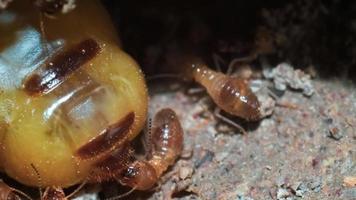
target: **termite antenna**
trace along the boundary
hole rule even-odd
[[[123,194],[113,197],[106,199],[107,200],[116,200],[120,199],[129,195],[136,190],[136,187],[133,188],[129,191]]]
[[[149,75],[146,79],[148,80],[146,81],[151,81],[159,79],[170,78],[174,78],[179,80],[188,81],[183,75],[177,74],[164,73],[162,74],[158,74],[150,76]]]
[[[44,196],[43,195],[42,186],[42,180],[40,174],[37,169],[32,162],[31,164],[30,164],[36,175],[38,180],[39,185],[39,189],[40,197]]]
[[[145,134],[146,136],[146,142],[144,143],[145,145],[146,151],[149,155],[151,153],[152,149],[152,118],[150,118],[148,119],[147,128],[147,134]]]
[[[23,192],[19,190],[13,188],[12,190],[17,193],[29,200],[34,200],[32,198]]]
[[[248,134],[247,133],[245,129],[240,125],[238,124],[226,117],[221,114],[221,109],[218,107],[216,107],[214,111],[214,115],[219,119],[228,124],[231,126],[235,127],[238,130],[244,135]]]
[[[44,17],[43,12],[39,12],[39,17],[40,27],[40,31],[43,37],[46,39],[46,36],[44,28]]]
[[[40,22],[39,26],[42,37],[44,41],[47,41],[47,37],[45,31],[44,16],[43,12],[41,10],[39,13],[39,24]],[[45,42],[42,42],[42,47],[44,50],[46,56],[50,54],[49,53],[48,47]]]
[[[87,183],[88,181],[88,179],[84,179],[86,180],[82,182],[73,192],[66,196],[66,199],[69,199],[79,192]]]
[[[229,63],[226,74],[229,75],[231,75],[233,72],[234,66],[238,63],[250,62],[256,59],[258,55],[255,52],[254,54],[242,57],[235,58]]]
[[[13,198],[10,197],[10,193],[13,192],[18,194],[24,197],[29,200],[33,200],[32,198],[23,192],[17,189],[13,188],[9,186],[0,179],[0,187],[1,193],[5,192],[7,194],[3,195],[5,194],[0,194],[0,197],[4,198],[5,196],[8,199],[13,199]],[[16,197],[14,199],[18,199],[20,197],[16,195]]]
[[[219,55],[215,53],[213,53],[212,56],[215,68],[216,68],[218,72],[222,72],[222,68],[220,64],[220,63],[224,65],[226,65],[226,61]]]
[[[32,198],[23,192],[7,185],[1,178],[0,180],[0,198],[3,199],[19,199],[19,196],[16,194],[18,194],[24,197],[29,200],[33,200]],[[10,194],[13,193],[12,195]]]

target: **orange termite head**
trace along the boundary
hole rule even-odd
[[[136,161],[126,169],[121,172],[118,176],[120,176],[116,178],[119,179],[121,184],[132,187],[138,190],[147,190],[152,188],[157,181],[157,176],[156,171],[151,164],[148,163],[144,161]]]

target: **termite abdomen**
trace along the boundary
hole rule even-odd
[[[152,159],[158,159],[163,160],[168,163],[166,165],[171,165],[182,150],[183,146],[183,130],[177,116],[173,110],[166,108],[157,113],[154,119],[151,140],[152,138]]]
[[[250,89],[243,79],[233,78],[227,78],[224,84],[221,85],[220,93],[218,98],[220,99],[219,106],[226,112],[235,116],[241,117],[249,121],[255,121],[260,119],[260,111],[259,109],[260,105],[256,96]]]

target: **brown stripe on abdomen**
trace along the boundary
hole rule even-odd
[[[77,70],[83,65],[97,55],[100,51],[100,47],[98,43],[93,39],[87,39],[77,44],[66,50],[60,52],[44,64],[27,78],[24,83],[24,88],[25,92],[32,96],[40,94],[45,94],[49,92],[55,88],[59,85],[68,77]]]
[[[116,123],[111,125],[96,137],[91,140],[87,143],[80,147],[76,152],[76,156],[77,156],[82,159],[87,159],[98,156],[99,155],[109,150],[117,144],[117,143],[126,139],[132,126],[134,122],[135,114],[132,112],[128,113],[123,119]]]

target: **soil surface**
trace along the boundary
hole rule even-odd
[[[173,108],[177,112],[185,132],[185,144],[183,154],[174,166],[169,169],[162,179],[158,187],[151,192],[135,192],[125,198],[130,199],[232,199],[240,200],[265,199],[291,200],[296,199],[324,199],[329,200],[342,199],[349,200],[356,199],[355,177],[356,173],[356,113],[356,93],[355,86],[348,82],[336,80],[324,80],[316,79],[311,81],[314,93],[309,96],[303,94],[302,90],[295,90],[287,87],[285,91],[276,91],[272,80],[258,79],[260,86],[256,92],[263,106],[270,107],[267,116],[258,123],[241,123],[247,133],[243,134],[238,130],[217,119],[213,113],[214,105],[205,94],[199,95],[193,95],[186,92],[191,87],[178,82],[170,81],[164,84],[160,81],[156,84],[151,84],[151,96],[150,111],[165,107]],[[128,190],[118,190],[116,184],[107,184],[101,194],[100,199],[118,193],[123,193]],[[273,96],[272,102],[268,97]],[[86,197],[77,199],[90,199]]]
[[[185,132],[185,151],[192,157],[181,158],[166,176],[171,177],[148,199],[168,199],[172,197],[176,199],[287,199],[356,199],[356,186],[347,186],[347,177],[356,177],[356,117],[356,91],[353,85],[335,80],[312,80],[315,93],[308,98],[299,91],[287,89],[277,100],[272,115],[261,120],[259,124],[244,124],[247,134],[243,135],[237,130],[228,126],[214,117],[211,109],[206,108],[207,103],[188,95],[182,91],[156,94],[152,97],[151,103],[153,107],[170,107],[175,109],[181,119]],[[262,85],[268,86],[272,83],[267,80],[262,80]]]

